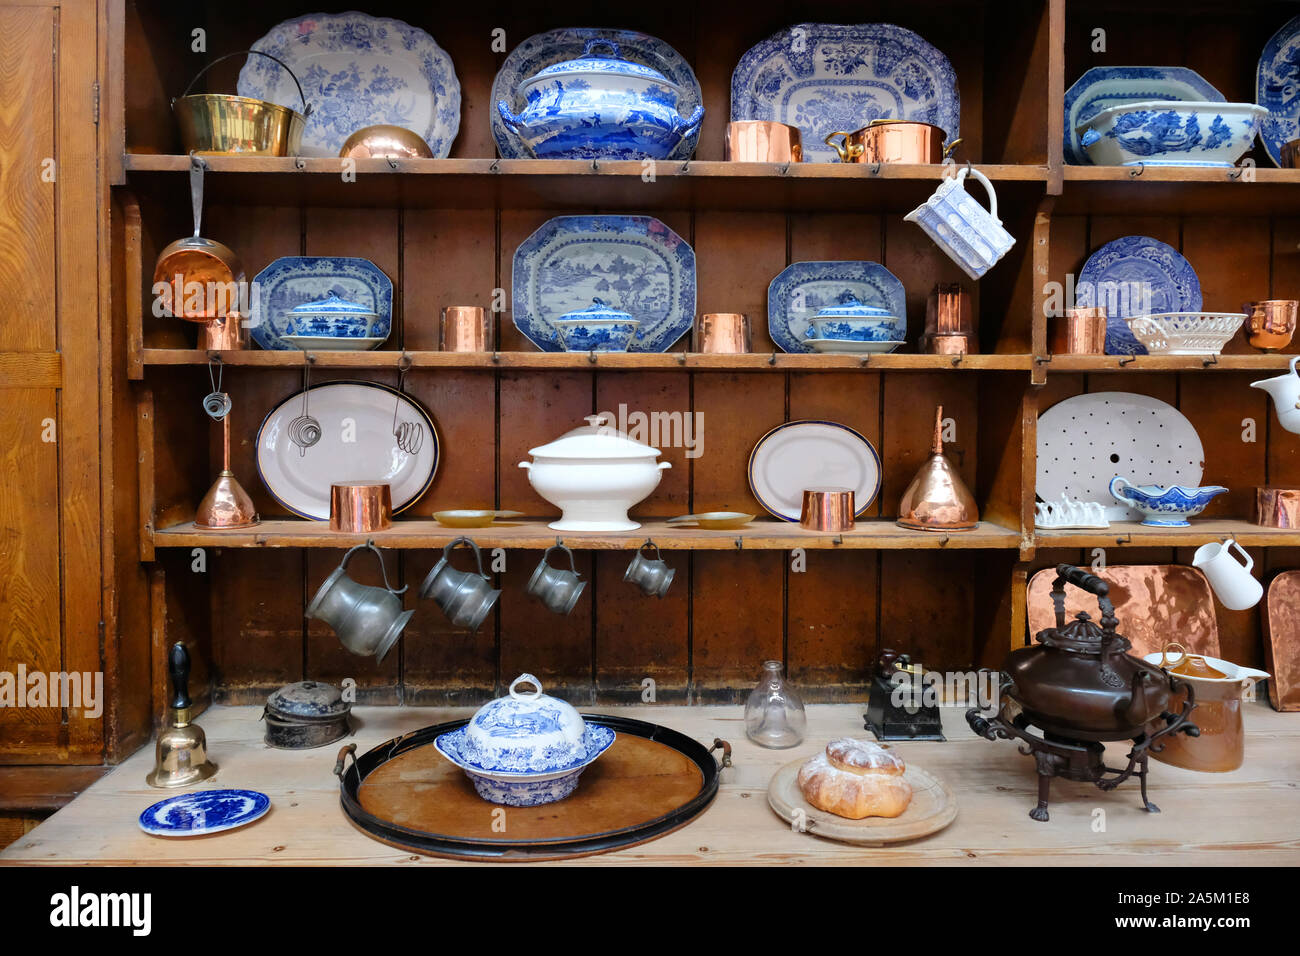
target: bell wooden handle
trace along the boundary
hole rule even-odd
[[[191,663],[189,654],[183,643],[177,641],[171,648],[168,658],[168,669],[172,686],[173,696],[171,706],[177,710],[187,708],[191,705],[191,699],[188,692],[188,685]]]

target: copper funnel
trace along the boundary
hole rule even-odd
[[[251,527],[259,524],[259,518],[252,500],[239,483],[230,469],[230,414],[223,418],[223,468],[197,508],[194,523],[197,528],[221,530],[231,530]]]
[[[942,442],[942,405],[936,407],[935,427],[931,457],[920,469],[906,490],[900,503],[898,525],[907,529],[932,531],[965,531],[975,529],[979,519],[977,506],[973,496],[944,454]]]

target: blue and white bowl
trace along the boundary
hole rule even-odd
[[[686,118],[675,109],[683,90],[655,69],[623,58],[617,42],[597,37],[586,40],[582,57],[550,65],[522,83],[520,90],[527,104],[521,114],[512,113],[505,99],[496,104],[502,120],[536,158],[575,158],[621,160],[663,159],[701,126],[703,107],[699,106]],[[612,55],[599,57],[594,51],[597,46],[607,47]]]
[[[566,313],[554,322],[562,345],[566,351],[576,352],[589,351],[626,351],[636,334],[640,324],[628,313],[614,308],[599,298],[595,298],[592,305],[585,309]]]
[[[1151,485],[1136,486],[1130,483],[1126,477],[1116,476],[1110,482],[1109,489],[1114,499],[1146,515],[1141,525],[1159,527],[1189,527],[1188,518],[1199,515],[1213,498],[1230,490],[1222,486],[1206,486],[1194,487]]]
[[[893,341],[901,338],[898,319],[890,314],[889,310],[881,307],[866,305],[850,295],[836,304],[824,307],[809,320],[811,324],[805,341],[814,339],[867,342]]]
[[[1249,103],[1203,102],[1176,102],[1151,100],[1117,105],[1102,110],[1077,127],[1081,144],[1089,159],[1096,165],[1159,165],[1231,167],[1252,147],[1262,121],[1270,113],[1264,107]]]
[[[565,798],[572,793],[583,770],[611,746],[616,733],[607,727],[588,726],[576,709],[564,701],[543,694],[539,679],[523,673],[510,686],[508,696],[494,700],[480,708],[465,726],[435,738],[435,748],[452,763],[464,770],[480,795],[490,802],[514,806],[534,806]],[[521,684],[531,684],[537,689],[531,694],[515,690]]]
[[[376,338],[373,334],[378,318],[376,313],[357,303],[348,301],[332,294],[325,299],[304,303],[290,310],[286,315],[285,329],[280,335],[344,339]]]

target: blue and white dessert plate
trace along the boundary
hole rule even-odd
[[[280,350],[298,347],[293,343],[284,341],[290,311],[306,304],[334,297],[354,304],[376,316],[369,328],[371,338],[386,339],[391,331],[392,301],[392,282],[378,267],[366,259],[346,257],[293,257],[277,258],[255,277],[250,326],[251,336],[262,349]]]
[[[541,351],[563,351],[555,321],[569,313],[587,308],[597,297],[616,310],[628,313],[640,324],[627,350],[633,352],[665,352],[693,326],[696,297],[696,258],[689,244],[658,219],[645,216],[601,215],[553,217],[518,246],[513,259],[512,316],[515,326]]]
[[[1202,297],[1198,278],[1190,263],[1172,246],[1150,237],[1142,236],[1125,236],[1107,243],[1090,256],[1080,273],[1076,290],[1076,305],[1080,307],[1105,306],[1108,318],[1105,350],[1110,355],[1145,355],[1147,350],[1134,335],[1124,320],[1130,317],[1169,313],[1192,313],[1201,311]]]
[[[178,837],[207,835],[240,827],[257,820],[268,812],[271,804],[268,795],[259,792],[239,789],[217,789],[178,795],[158,802],[144,810],[138,819],[139,825],[144,832],[157,836]]]
[[[941,126],[949,143],[960,137],[960,100],[955,72],[947,56],[913,31],[891,24],[846,25],[802,23],[780,31],[746,51],[734,70],[731,87],[731,120],[778,121],[801,129],[805,161],[835,162],[839,156],[823,139],[834,131],[855,131],[878,119],[901,119]]]
[[[1265,149],[1273,163],[1282,167],[1282,147],[1287,143],[1300,137],[1300,15],[1285,23],[1265,44],[1257,66],[1257,103],[1269,110],[1269,115],[1262,122],[1259,135]]]
[[[312,13],[284,21],[254,43],[252,49],[281,59],[297,76],[311,110],[303,132],[301,152],[304,156],[337,157],[347,137],[361,128],[382,123],[407,128],[423,138],[436,158],[446,158],[459,129],[461,92],[452,61],[427,32],[402,21],[352,11],[338,14]],[[301,109],[294,80],[273,60],[251,56],[238,75],[237,94]]]
[[[1166,66],[1118,66],[1114,67],[1095,67],[1088,70],[1065,92],[1064,156],[1067,163],[1089,166],[1092,162],[1080,142],[1079,126],[1109,107],[1143,101],[1225,101],[1225,97],[1198,73],[1187,68]]]
[[[813,328],[812,320],[822,310],[852,301],[895,318],[895,334],[890,339],[904,339],[906,331],[906,295],[902,282],[881,264],[867,261],[807,261],[793,263],[773,279],[768,290],[768,330],[773,342],[785,352],[806,353],[813,351],[809,338]]]
[[[505,101],[510,112],[518,114],[528,105],[521,91],[525,81],[546,69],[562,62],[581,58],[589,41],[599,39],[616,43],[620,57],[631,63],[647,67],[660,74],[679,91],[675,110],[683,116],[690,116],[703,101],[700,85],[689,63],[667,43],[652,36],[635,31],[592,28],[567,28],[547,31],[530,36],[511,51],[492,82],[490,120],[499,155],[504,158],[530,158],[532,154],[518,133],[509,128],[496,108],[498,102]],[[673,160],[690,158],[696,147],[700,133],[697,127],[676,142],[666,158]]]

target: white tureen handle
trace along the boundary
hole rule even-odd
[[[531,700],[542,696],[542,685],[538,678],[525,672],[515,679],[509,686],[508,692],[512,698],[522,700]],[[532,684],[536,689],[533,693],[529,694],[516,692],[515,687],[521,683]]]

